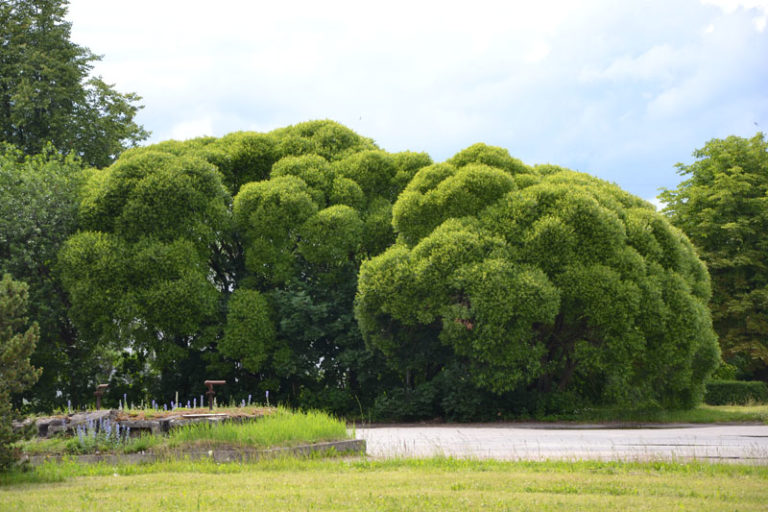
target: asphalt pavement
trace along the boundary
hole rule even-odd
[[[447,424],[434,426],[412,425],[361,427],[355,429],[356,438],[367,440],[367,455],[377,458],[445,456],[464,458],[512,460],[570,460],[587,459],[636,461],[659,460],[731,462],[755,464],[768,464],[768,425],[685,425],[663,426],[650,425],[637,428],[619,428],[596,425],[506,424],[480,425]]]

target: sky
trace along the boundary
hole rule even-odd
[[[244,130],[265,131],[312,119],[335,119],[389,151],[423,151],[440,162],[477,141],[501,147],[528,164],[551,163],[596,175],[650,201],[664,188],[675,188],[682,179],[674,164],[693,162],[692,152],[711,139],[733,135],[748,137],[768,129],[768,0],[628,0],[450,1],[392,0],[388,2],[341,1],[135,0],[70,0],[68,20],[72,22],[72,40],[104,57],[93,70],[119,91],[140,94],[144,107],[136,120],[153,133],[148,143]]]

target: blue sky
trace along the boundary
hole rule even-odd
[[[478,141],[500,146],[528,164],[551,162],[595,175],[651,200],[661,187],[674,188],[681,180],[673,164],[692,161],[691,153],[710,139],[734,135],[749,137],[768,128],[768,0],[556,1],[394,1],[376,4],[358,1],[293,2],[170,0],[71,0],[69,10],[73,40],[104,56],[94,71],[121,91],[141,94],[145,107],[138,120],[153,133],[151,142],[244,130],[263,131],[311,119],[333,119],[374,140],[386,151],[427,151],[437,162]]]

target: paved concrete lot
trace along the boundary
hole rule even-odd
[[[512,424],[486,426],[445,425],[437,426],[408,426],[356,428],[356,438],[366,440],[368,455],[375,457],[422,457],[438,455],[473,458],[491,458],[503,460],[565,460],[588,459],[633,461],[638,460],[701,460],[758,464],[768,464],[768,426],[759,425],[723,426],[678,426],[670,428],[574,428],[570,426],[537,426]]]

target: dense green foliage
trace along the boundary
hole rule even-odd
[[[708,312],[709,280],[688,239],[643,201],[593,177],[549,165],[530,168],[501,149],[478,144],[437,165],[425,153],[384,153],[371,141],[332,121],[313,121],[264,133],[240,132],[221,137],[166,142],[125,151],[109,168],[82,171],[77,160],[51,151],[30,159],[8,149],[0,171],[4,236],[0,240],[0,267],[29,281],[35,315],[44,331],[33,363],[47,368],[31,402],[34,408],[50,408],[52,402],[86,404],[96,383],[110,382],[106,404],[125,394],[132,403],[200,394],[206,377],[228,380],[222,393],[236,400],[270,391],[273,402],[386,418],[413,419],[438,416],[462,420],[572,411],[588,404],[683,407],[700,401],[704,381],[719,359]]]
[[[30,364],[30,357],[38,340],[38,326],[34,323],[28,326],[27,309],[28,293],[26,284],[13,280],[9,274],[5,274],[0,281],[0,471],[8,468],[14,462],[14,452],[10,445],[15,439],[11,426],[12,415],[11,394],[20,392],[35,383],[41,371]]]
[[[388,154],[348,129],[330,121],[314,121],[265,133],[234,133],[218,139],[210,137],[181,142],[171,141],[127,151],[108,169],[93,172],[83,189],[79,212],[81,231],[68,240],[59,256],[64,284],[71,297],[70,315],[84,340],[91,344],[125,351],[112,374],[111,393],[127,393],[137,401],[148,395],[200,392],[204,377],[227,378],[229,394],[243,397],[257,390],[272,391],[274,399],[340,411],[359,410],[360,400],[370,403],[378,391],[384,369],[380,356],[366,349],[352,313],[358,268],[365,256],[378,254],[395,241],[391,223],[391,204],[419,167],[433,163],[426,154]]]
[[[98,77],[91,77],[92,63],[100,58],[87,49],[70,41],[70,23],[65,20],[68,2],[59,0],[11,0],[0,3],[0,274],[8,272],[29,285],[29,313],[40,325],[40,341],[32,359],[33,365],[45,368],[43,376],[26,395],[34,409],[48,409],[68,398],[81,400],[92,393],[90,375],[99,370],[108,372],[115,354],[81,336],[69,318],[70,302],[61,282],[57,266],[57,255],[62,243],[77,230],[78,190],[84,178],[83,165],[104,166],[112,162],[117,154],[147,137],[147,133],[134,122],[140,98],[133,94],[120,94]]]
[[[228,197],[218,172],[213,165],[199,158],[177,156],[148,149],[127,153],[110,168],[94,172],[84,188],[79,211],[81,231],[69,238],[58,256],[62,279],[71,299],[69,314],[86,343],[124,352],[120,364],[132,368],[132,376],[122,372],[112,375],[111,389],[121,394],[133,388],[132,399],[137,401],[156,390],[144,382],[150,357],[159,360],[154,370],[171,374],[173,378],[202,380],[180,364],[191,350],[201,352],[216,334],[220,312],[218,283],[209,279],[211,271],[208,263],[214,249],[222,249],[219,234],[226,229],[228,220]],[[114,372],[89,376],[90,386]]]
[[[99,77],[89,77],[93,61],[100,60],[91,51],[70,41],[70,23],[64,19],[68,2],[64,0],[5,0],[0,5],[0,140],[16,145],[28,155],[40,153],[50,141],[59,152],[78,154],[88,165],[101,166],[108,165],[120,152],[146,138],[149,134],[134,121],[140,98],[133,93],[121,94]]]
[[[274,324],[269,315],[269,306],[265,298],[257,290],[239,289],[232,294],[229,303],[224,336],[219,343],[218,347],[223,355],[234,360],[240,361],[245,369],[252,372],[260,370],[265,362],[267,354],[274,352],[274,343],[275,331]]]
[[[712,405],[728,405],[732,404],[741,405],[753,403],[768,403],[768,387],[765,382],[761,381],[711,381],[706,384],[705,403]]]
[[[560,396],[571,403],[659,404],[676,407],[688,407],[702,399],[703,383],[720,359],[706,303],[709,298],[709,277],[688,239],[645,202],[593,177],[551,166],[529,169],[498,148],[474,145],[447,162],[419,170],[395,204],[393,222],[398,234],[398,243],[361,267],[356,313],[366,340],[386,354],[390,364],[404,375],[404,386],[416,393],[439,381],[443,372],[457,372],[481,390],[504,396],[536,391],[539,400]],[[442,408],[447,411],[450,400],[442,399]]]
[[[725,361],[741,369],[741,377],[755,377],[768,381],[768,142],[762,132],[750,139],[732,137],[712,140],[694,154],[696,161],[689,165],[678,164],[679,173],[687,178],[674,190],[666,190],[659,196],[667,205],[665,211],[672,222],[686,233],[696,246],[712,277],[713,294],[711,305],[714,328],[718,334]]]
[[[0,274],[9,273],[29,286],[29,316],[40,325],[40,340],[31,359],[34,365],[46,369],[41,378],[28,394],[37,409],[53,407],[57,389],[69,396],[83,396],[92,392],[86,385],[85,377],[94,366],[98,366],[102,354],[92,346],[82,342],[68,317],[69,299],[63,288],[56,268],[57,254],[62,244],[77,229],[78,190],[85,174],[76,158],[72,156],[63,157],[49,147],[41,154],[29,157],[10,147],[0,150]]]

